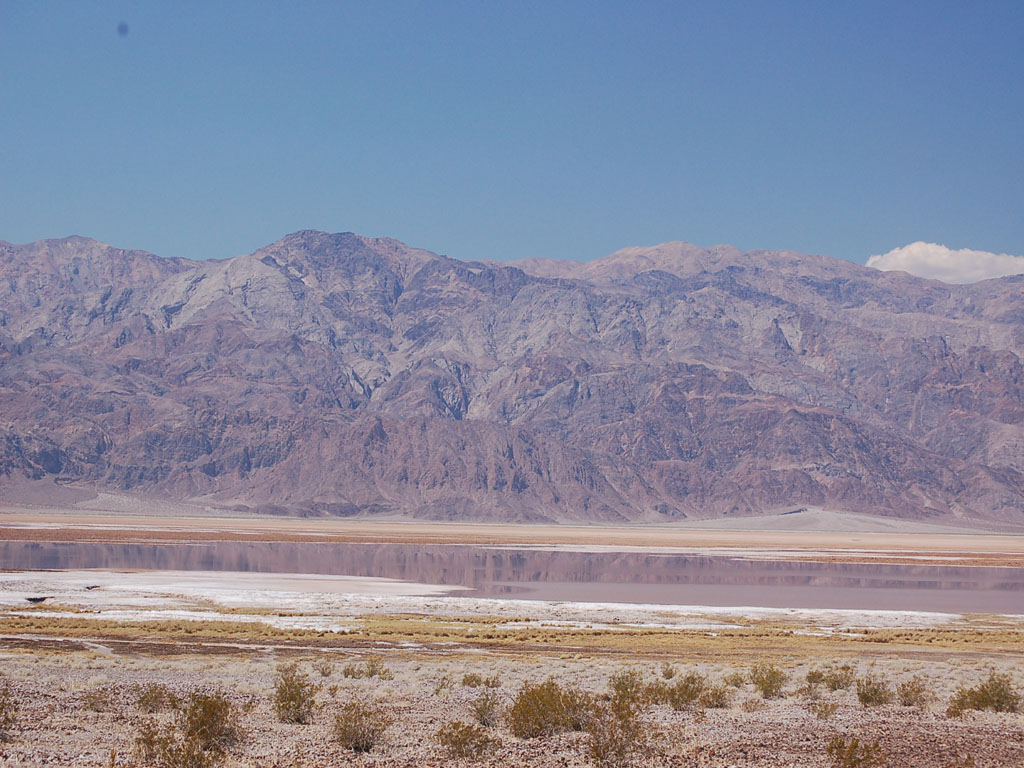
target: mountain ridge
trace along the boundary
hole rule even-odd
[[[216,260],[168,259],[76,237],[0,247],[0,487],[44,476],[95,488],[309,514],[397,513],[449,519],[650,521],[751,514],[806,506],[919,519],[1024,522],[1024,299],[1016,277],[957,287],[820,256],[675,243],[625,249],[590,262],[454,260],[389,239],[302,229],[249,254]]]

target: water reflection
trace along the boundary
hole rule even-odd
[[[731,605],[805,608],[845,608],[971,612],[1024,613],[1024,569],[942,565],[757,561],[711,556],[638,552],[582,552],[454,546],[372,544],[233,542],[141,544],[0,541],[0,568],[63,570],[68,569],[187,570],[322,574],[390,578],[423,583],[472,587],[474,595],[556,600],[727,606]]]

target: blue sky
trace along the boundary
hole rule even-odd
[[[226,257],[253,250],[294,230],[308,228],[386,236],[460,258],[595,258],[626,246],[673,240],[821,253],[860,261],[918,239],[1003,253],[1024,254],[1024,3],[1016,2],[664,2],[278,2],[0,2],[0,239],[16,242],[78,234],[167,256]]]

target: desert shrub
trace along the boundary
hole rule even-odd
[[[340,711],[335,715],[333,727],[333,738],[344,748],[359,753],[369,752],[380,742],[392,721],[391,715],[381,704],[356,701],[349,701],[341,706]]]
[[[282,722],[299,724],[308,722],[315,708],[315,697],[321,686],[310,681],[306,675],[301,672],[297,664],[291,663],[279,667],[274,689],[273,705],[277,718]]]
[[[747,674],[741,671],[736,670],[726,675],[723,680],[729,687],[740,688],[749,680]]]
[[[484,678],[483,683],[484,687],[493,689],[501,687],[502,683],[500,678],[497,674],[493,674],[488,676]]]
[[[80,696],[80,700],[81,706],[92,711],[99,712],[103,712],[108,711],[114,707],[118,698],[117,691],[114,686],[99,686],[83,692]]]
[[[835,702],[819,701],[809,704],[808,709],[820,720],[828,720],[836,713],[838,706]]]
[[[771,699],[780,698],[783,694],[783,688],[788,678],[787,674],[773,664],[761,663],[753,666],[750,673],[750,680],[765,699]]]
[[[1014,687],[1010,675],[997,673],[990,669],[989,677],[977,686],[970,688],[961,686],[953,696],[947,709],[947,715],[951,717],[961,717],[966,710],[991,710],[997,712],[1016,712],[1020,709],[1021,695]]]
[[[707,687],[707,680],[705,676],[692,670],[672,684],[666,687],[663,702],[671,706],[674,710],[679,711],[692,708],[697,703]]]
[[[383,680],[389,680],[393,679],[394,675],[384,663],[382,658],[378,656],[372,656],[365,660],[362,665],[351,663],[344,666],[342,670],[343,677],[350,678],[377,678]]]
[[[646,733],[638,719],[639,707],[637,700],[630,700],[626,697],[620,698],[612,697],[608,702],[594,702],[585,729],[588,736],[587,747],[587,754],[593,763],[601,768],[617,768],[628,764],[634,756],[643,755],[649,748]]]
[[[489,689],[484,691],[473,700],[470,704],[470,708],[474,718],[478,724],[488,727],[496,726],[500,722],[501,716],[501,702],[499,696],[492,690]]]
[[[382,680],[392,680],[394,676],[390,669],[384,663],[382,657],[378,656],[372,656],[365,661],[365,676],[368,678],[376,678]]]
[[[808,689],[813,690],[818,686],[824,683],[825,677],[825,671],[817,668],[815,668],[808,671],[805,676],[805,679]]]
[[[454,683],[450,675],[443,675],[436,683],[433,692],[435,696],[439,696],[454,688]]]
[[[476,673],[465,673],[462,679],[462,687],[479,687],[483,685],[483,680],[482,676]]]
[[[856,691],[857,697],[862,706],[867,707],[879,706],[887,704],[892,700],[892,692],[884,678],[878,677],[868,674],[858,679],[856,683]]]
[[[552,678],[540,684],[524,683],[515,696],[506,714],[508,728],[517,738],[534,738],[548,736],[568,730],[582,730],[586,724],[593,706],[593,697],[575,689],[561,687]]]
[[[750,713],[758,711],[765,708],[765,704],[763,698],[747,698],[742,701],[740,705],[742,711]]]
[[[173,721],[164,725],[154,719],[146,719],[140,726],[135,745],[136,755],[150,768],[208,768],[222,762],[228,749],[241,738],[241,731],[235,723],[235,710],[229,699],[222,693],[205,694],[194,691],[180,706]]]
[[[730,687],[723,683],[707,685],[705,689],[700,696],[698,702],[701,707],[712,709],[723,709],[729,706],[731,692]]]
[[[910,680],[900,683],[897,687],[897,697],[899,702],[902,706],[924,708],[932,698],[926,682],[922,677],[915,675]]]
[[[613,674],[609,680],[609,690],[612,698],[629,705],[638,705],[648,699],[648,686],[644,683],[642,675],[639,671],[632,669]]]
[[[179,699],[167,686],[157,683],[150,683],[137,688],[136,703],[141,712],[153,713],[177,708],[181,703]]]
[[[460,721],[451,721],[440,728],[436,735],[436,739],[450,757],[459,758],[478,757],[490,751],[500,748],[502,742],[498,738],[491,736],[486,729],[478,725],[464,723]]]
[[[9,681],[0,676],[0,742],[6,741],[9,737],[10,732],[14,727],[17,721],[17,716],[19,707],[17,698]]]
[[[326,658],[321,658],[314,661],[312,665],[313,670],[321,676],[325,678],[330,676],[333,673],[334,665],[332,661]]]
[[[242,731],[236,723],[235,708],[225,694],[218,692],[207,694],[197,692],[190,695],[178,711],[177,722],[182,732],[188,736],[197,740],[202,749],[223,753],[242,738]]]
[[[662,663],[660,671],[661,677],[665,680],[671,680],[677,673],[676,667],[668,662],[667,661]]]
[[[827,755],[831,758],[832,764],[835,768],[879,768],[886,764],[886,758],[880,746],[877,742],[869,744],[864,742],[860,742],[856,737],[846,738],[835,736],[826,748]]]
[[[855,673],[852,665],[845,665],[828,667],[824,670],[823,681],[826,687],[832,692],[848,689],[853,683],[855,679]]]

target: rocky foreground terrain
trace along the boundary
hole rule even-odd
[[[828,258],[675,243],[626,250],[588,263],[530,260],[509,264],[458,261],[387,240],[305,230],[243,257],[197,262],[117,249],[79,236],[0,248],[0,495],[10,500],[28,480],[71,494],[106,489],[269,512],[338,515],[378,513],[476,520],[669,521],[814,507],[900,517],[993,524],[1024,524],[1024,275],[957,287]]]
[[[103,644],[63,642],[56,647],[0,652],[5,689],[20,703],[0,745],[0,764],[14,768],[48,765],[106,768],[149,765],[137,741],[148,723],[158,723],[168,734],[175,719],[168,697],[186,700],[192,692],[225,693],[233,708],[229,720],[238,731],[223,757],[208,757],[206,763],[179,761],[168,765],[221,765],[237,768],[310,768],[314,766],[356,765],[386,768],[465,765],[544,766],[656,766],[684,768],[845,768],[1017,768],[1024,760],[1024,721],[1020,714],[972,710],[957,718],[945,714],[947,691],[986,679],[981,669],[936,661],[884,661],[862,666],[858,674],[894,685],[916,679],[927,681],[926,704],[906,707],[897,702],[864,707],[853,689],[832,691],[820,683],[812,694],[798,692],[811,665],[783,670],[790,678],[779,698],[767,699],[745,679],[749,666],[633,663],[554,656],[517,658],[401,653],[376,658],[377,676],[363,678],[370,656],[339,653],[236,653],[219,656],[112,654]],[[665,703],[637,705],[638,731],[628,733],[622,756],[603,762],[593,756],[593,733],[569,730],[521,739],[511,732],[505,714],[525,684],[551,679],[596,697],[586,711],[598,713],[612,677],[633,671],[646,686],[672,687],[692,672],[723,696],[711,706],[697,702],[678,710]],[[282,663],[296,661],[304,679],[320,688],[312,696],[317,705],[305,723],[281,722],[275,709],[275,689]],[[388,725],[367,753],[357,754],[338,742],[334,721],[350,701],[379,711]],[[477,729],[484,741],[479,755],[453,756],[437,735],[450,721],[475,724],[474,705],[483,697],[491,697],[497,707],[493,726]],[[877,747],[876,762],[841,762],[827,753],[835,738]]]

